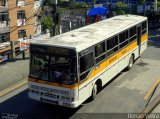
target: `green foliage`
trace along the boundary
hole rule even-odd
[[[91,3],[95,3],[97,1],[95,0],[90,0]]]
[[[139,0],[139,4],[144,4],[146,0]]]
[[[44,30],[47,29],[51,30],[53,25],[53,22],[52,17],[48,16],[44,16],[41,21],[42,26]]]
[[[117,2],[116,5],[116,12],[119,16],[120,15],[126,14],[128,8],[127,4],[126,4],[122,2]]]
[[[160,7],[160,0],[158,1],[157,2],[157,7]]]
[[[70,2],[70,8],[79,8],[88,7],[88,5],[84,2],[78,2],[72,1],[74,2]]]

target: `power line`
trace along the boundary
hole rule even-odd
[[[33,2],[34,3],[30,3],[23,6],[16,6],[11,8],[7,7],[9,8],[8,11],[12,10],[19,7],[24,7],[35,3]]]
[[[16,5],[17,7],[18,2],[15,3],[17,4],[7,4],[7,6],[12,6]],[[24,2],[24,6],[28,4],[28,3],[32,3],[30,2]],[[16,1],[14,0],[8,0],[11,2],[12,1]],[[34,1],[33,2],[34,4]],[[8,1],[8,3],[9,3],[9,2]]]

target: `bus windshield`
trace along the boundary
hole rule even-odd
[[[42,46],[31,45],[31,50],[30,48],[31,53],[30,64],[30,77],[36,78],[42,80],[50,81],[51,82],[69,84],[73,84],[77,83],[76,62],[77,62],[76,53],[74,50],[68,49],[58,48]]]

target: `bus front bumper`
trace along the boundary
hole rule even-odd
[[[77,106],[81,105],[77,102],[79,101],[71,102],[59,100],[53,100],[52,98],[48,97],[46,97],[35,94],[29,92],[28,95],[29,98],[35,100],[47,103],[57,105],[68,107],[73,108],[79,107]]]

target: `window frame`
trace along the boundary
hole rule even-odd
[[[79,61],[78,71],[79,69],[78,73],[79,71],[79,81],[80,83],[86,80],[86,79],[90,73],[91,69],[93,69],[95,65],[95,55],[93,51],[90,51],[85,54],[81,56],[79,54],[78,58],[79,56],[78,60],[79,59],[78,63]],[[89,54],[92,53],[93,57],[93,66],[90,68],[82,72],[81,71],[80,69],[81,67],[80,59],[85,56]],[[85,76],[86,77],[81,80],[81,76],[84,75],[86,74],[84,73],[88,73],[87,72],[89,73]],[[80,53],[83,52],[82,50]]]
[[[137,25],[135,25],[133,26],[129,28],[128,27],[129,33],[129,43],[130,43],[134,42],[137,38]],[[130,30],[133,28],[135,27],[135,34],[131,36]]]
[[[146,34],[147,32],[148,27],[147,22],[148,24],[147,20],[146,20],[142,22],[141,25],[142,29],[141,34],[142,36]],[[143,25],[144,23],[145,25],[146,26]],[[143,27],[144,27],[144,28],[143,29]]]
[[[21,10],[17,11],[17,19],[26,19],[26,15],[25,10]]]
[[[18,30],[18,39],[25,38],[27,37],[27,34],[26,29],[20,29],[22,30]],[[21,34],[23,30],[23,34],[24,33],[26,33],[22,35],[24,36],[20,37],[19,35],[21,31]],[[24,31],[25,31],[26,32],[24,32]]]
[[[106,46],[107,48],[108,44],[109,40],[113,40],[111,39],[117,37],[117,44],[115,46],[108,50],[109,49],[106,48],[106,52],[107,58],[112,56],[119,51],[119,33],[107,39],[106,40]],[[114,50],[114,53],[108,55],[108,53],[112,50],[116,49],[117,47],[116,53]]]
[[[99,64],[105,60],[106,58],[106,41],[105,40],[99,43],[94,46],[94,54],[95,64]],[[99,54],[101,55],[96,56],[96,46],[100,45],[101,44],[103,43],[103,47],[104,45],[103,50],[104,50],[103,53]],[[101,57],[103,57],[103,56],[105,57],[101,60],[97,62],[97,59]]]

